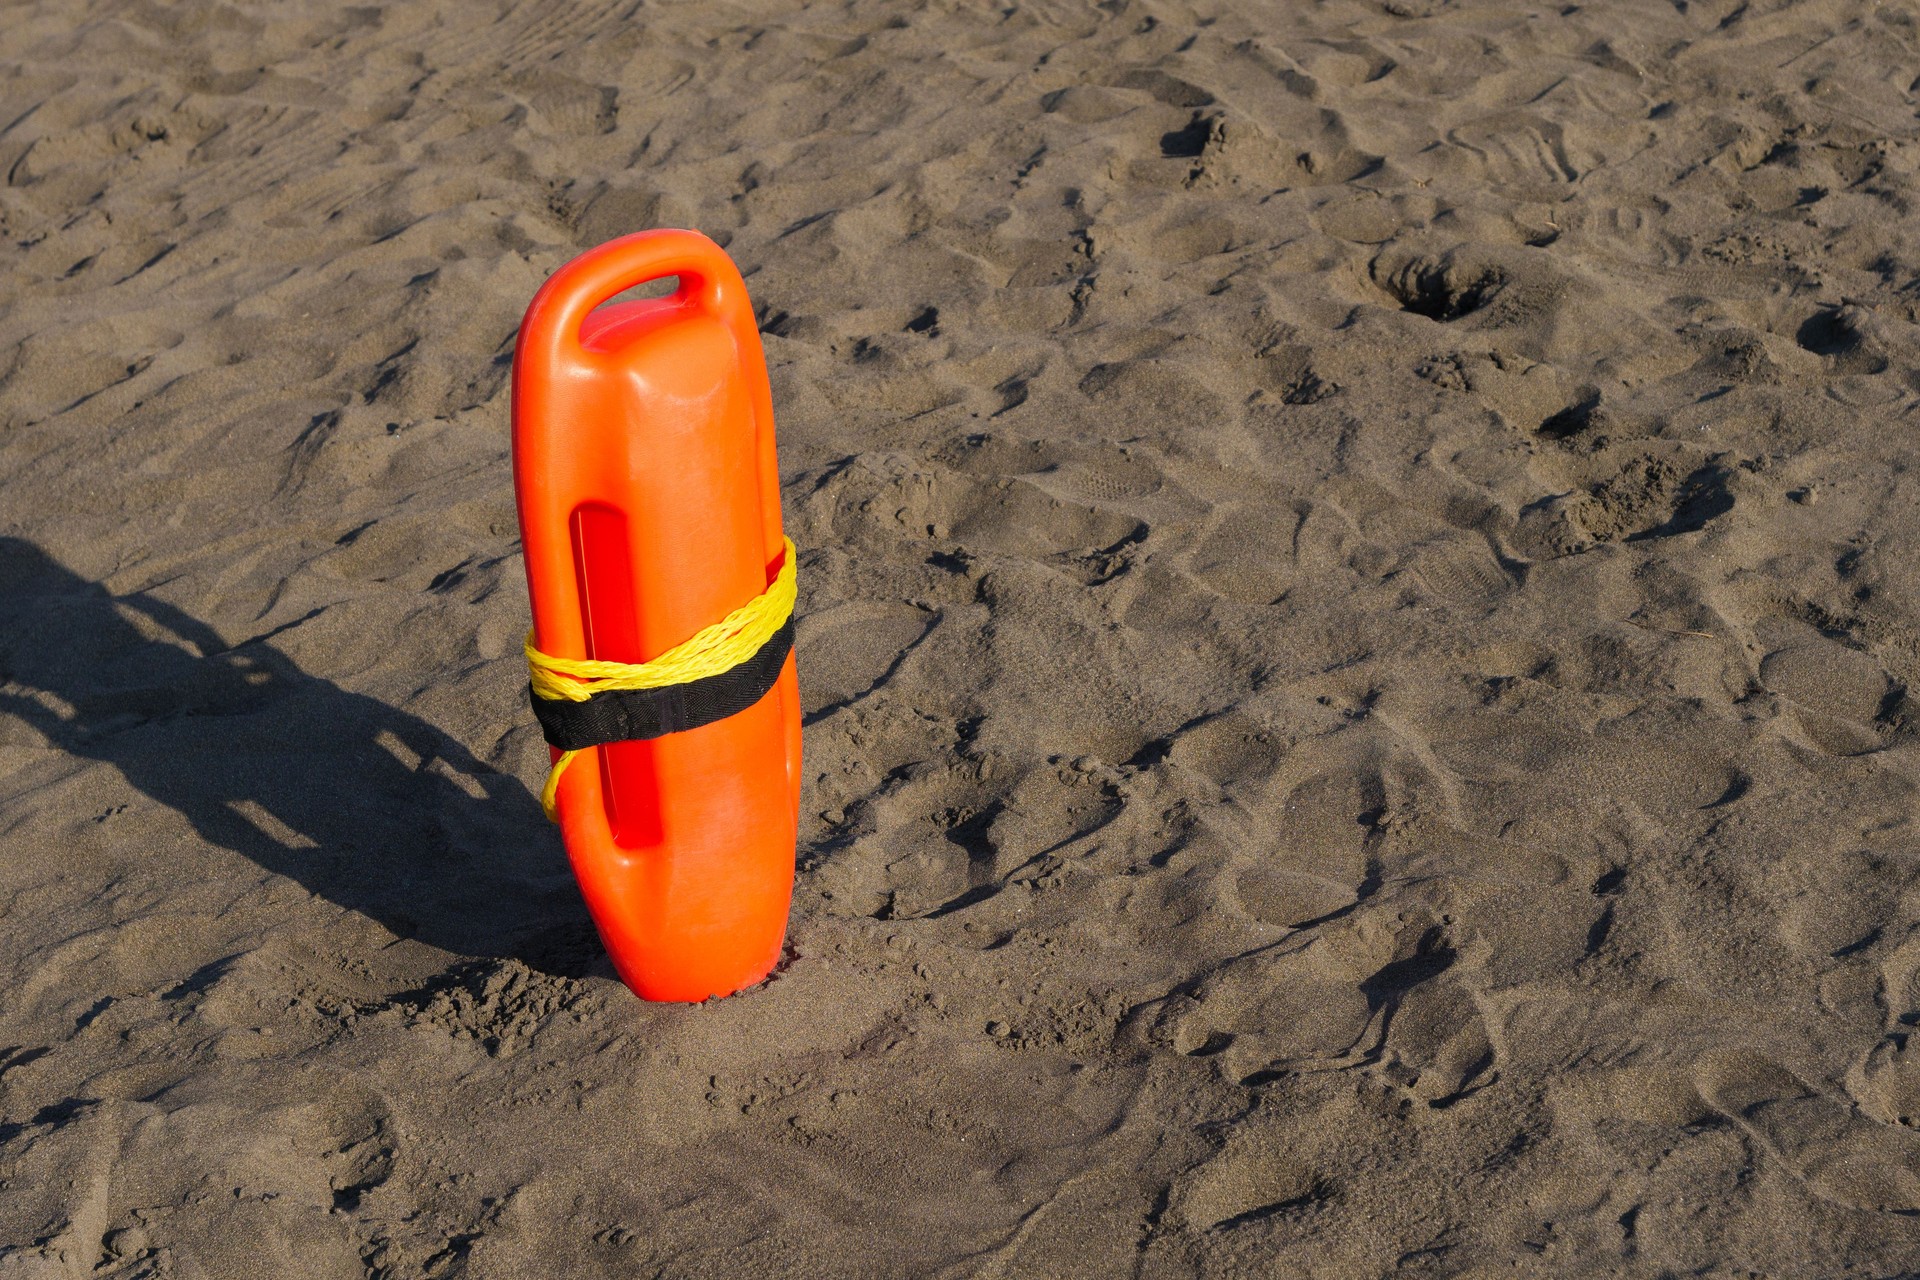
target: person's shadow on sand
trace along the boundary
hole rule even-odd
[[[241,854],[341,906],[363,913],[396,934],[459,953],[517,957],[544,971],[576,973],[592,966],[599,949],[558,842],[524,784],[476,760],[460,743],[416,717],[306,673],[259,637],[231,647],[208,626],[142,593],[116,597],[71,572],[29,542],[0,536],[0,714],[19,718],[72,756],[109,762],[140,792],[183,815],[204,840]]]

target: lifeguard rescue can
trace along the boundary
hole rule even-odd
[[[531,648],[556,658],[640,665],[651,662],[766,592],[786,565],[771,396],[761,344],[743,278],[720,246],[694,231],[656,229],[611,241],[568,262],[536,293],[519,328],[511,394],[514,480],[533,613]],[[715,720],[641,739],[610,741],[581,749],[560,775],[554,798],[558,824],[583,896],[620,977],[649,1000],[696,1001],[737,991],[766,977],[779,958],[791,900],[800,766],[799,704],[789,628],[786,654],[764,696]],[[669,295],[610,303],[620,293],[671,276],[678,282]]]

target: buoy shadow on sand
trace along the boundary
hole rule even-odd
[[[459,741],[419,718],[306,672],[260,636],[230,645],[209,626],[141,592],[118,596],[69,570],[30,541],[0,536],[0,713],[23,720],[61,752],[110,764],[139,792],[185,817],[199,836],[407,938],[462,955],[517,959],[540,971],[577,977],[604,964],[560,845],[524,783],[476,759]]]

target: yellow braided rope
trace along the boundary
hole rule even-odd
[[[784,539],[785,555],[779,574],[761,595],[647,663],[629,664],[605,660],[559,658],[537,649],[530,630],[524,645],[534,695],[543,699],[585,702],[597,693],[649,689],[687,683],[730,670],[755,655],[791,617],[796,597],[796,549],[791,539]],[[560,778],[580,750],[568,750],[554,760],[540,799],[548,818],[556,821],[557,790]]]

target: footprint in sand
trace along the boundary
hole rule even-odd
[[[1763,1158],[1775,1159],[1816,1196],[1851,1208],[1909,1213],[1920,1211],[1920,1134],[1876,1122],[1845,1102],[1822,1094],[1782,1066],[1756,1054],[1726,1053],[1709,1056],[1696,1067],[1695,1080],[1703,1100],[1747,1135]]]
[[[1770,618],[1755,625],[1756,638],[1769,649],[1758,671],[1763,685],[1786,700],[1800,729],[1817,748],[1830,754],[1847,756],[1869,753],[1885,746],[1880,720],[1903,692],[1871,654],[1838,642],[1806,622],[1784,618]]]

